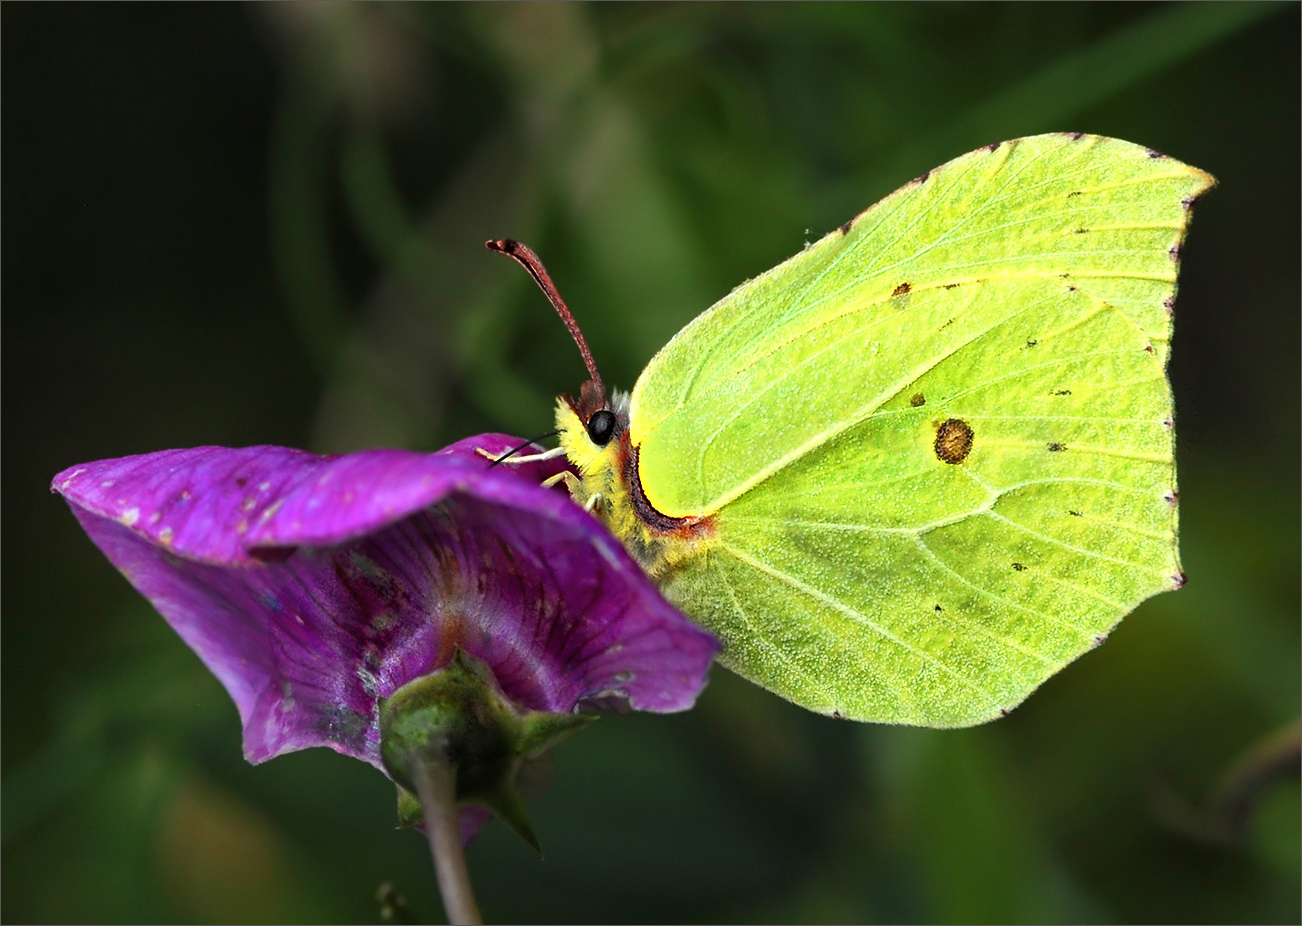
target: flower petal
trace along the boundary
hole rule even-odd
[[[496,457],[522,443],[507,435],[489,434],[468,438],[432,454],[398,450],[377,450],[324,458],[299,450],[270,446],[243,448],[199,447],[104,460],[69,468],[55,477],[51,488],[79,507],[116,522],[188,559],[229,565],[250,564],[258,559],[249,552],[258,546],[339,543],[433,503],[484,470],[489,460],[480,450]],[[537,484],[567,468],[562,459],[499,466]]]
[[[474,447],[499,453],[518,443],[502,435],[482,435],[433,454],[376,450],[330,459],[276,447],[171,451],[77,466],[54,480],[92,539],[163,615],[225,685],[241,712],[247,758],[256,763],[288,751],[321,744],[379,766],[377,704],[402,684],[445,665],[457,644],[489,665],[509,698],[535,710],[568,711],[585,700],[624,697],[634,709],[668,711],[691,707],[719,644],[712,636],[689,623],[662,598],[617,541],[561,492],[542,489],[537,480],[565,468],[559,460],[493,467]]]

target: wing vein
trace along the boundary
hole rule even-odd
[[[971,690],[990,700],[995,700],[993,693],[984,688],[935,656],[903,640],[852,607],[825,593],[808,585],[791,575],[768,565],[731,546],[727,546],[728,552],[740,561],[807,596],[823,603],[856,624],[872,631],[937,668]]]

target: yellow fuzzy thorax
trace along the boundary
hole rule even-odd
[[[621,435],[601,448],[592,441],[583,422],[564,397],[557,404],[556,420],[560,443],[570,463],[578,470],[579,477],[567,481],[575,502],[587,508],[622,542],[630,554],[651,578],[658,579],[668,573],[674,565],[689,557],[696,544],[651,530],[638,516],[633,505],[624,469],[624,456],[626,452],[627,404],[618,397],[614,403]]]

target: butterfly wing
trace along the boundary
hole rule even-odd
[[[945,726],[973,724],[1011,708],[1057,669],[1090,647],[1142,599],[1183,582],[1177,558],[1172,402],[1165,370],[1179,250],[1193,199],[1212,184],[1210,176],[1128,142],[1088,136],[1053,135],[1022,139],[967,154],[912,182],[782,265],[738,288],[680,332],[649,365],[633,391],[629,425],[646,499],[664,515],[715,518],[715,540],[666,579],[665,594],[725,640],[724,664],[804,706],[857,719]]]

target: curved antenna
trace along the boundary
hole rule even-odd
[[[599,391],[604,406],[605,400],[605,390],[590,350],[576,321],[568,309],[538,256],[527,246],[511,239],[491,239],[485,242],[487,249],[509,256],[525,268],[549,300],[565,324],[581,353],[591,379]]]

